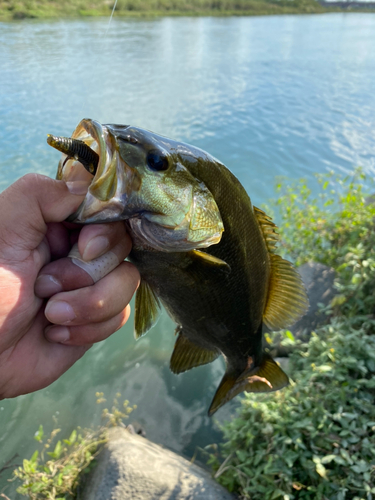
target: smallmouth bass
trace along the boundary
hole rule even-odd
[[[280,389],[288,384],[288,377],[263,349],[263,324],[273,330],[289,327],[307,311],[308,301],[301,278],[290,262],[281,258],[276,252],[278,238],[275,225],[265,213],[252,205],[246,192],[238,180],[221,162],[199,149],[136,127],[112,124],[102,125],[92,119],[81,120],[70,139],[49,137],[48,142],[64,153],[59,164],[57,178],[67,181],[84,180],[88,185],[88,192],[82,204],[68,220],[80,223],[99,223],[125,220],[134,244],[129,259],[139,270],[142,279],[135,298],[135,337],[139,338],[149,330],[156,321],[162,304],[177,324],[177,338],[170,363],[171,372],[179,373],[213,361],[221,354],[226,359],[227,369],[208,410],[211,415],[240,392],[268,392]]]

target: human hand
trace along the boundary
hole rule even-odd
[[[85,194],[79,191],[79,184],[67,183],[36,174],[28,174],[17,181],[0,195],[0,399],[13,397],[40,389],[52,383],[80,358],[93,344],[106,338],[123,325],[129,317],[130,309],[128,304],[139,283],[139,273],[133,265],[123,261],[131,250],[131,241],[122,222],[80,227],[62,222],[77,209]],[[111,272],[95,283],[89,274],[66,257],[76,240],[80,253],[87,262],[111,251],[116,255],[120,264]]]

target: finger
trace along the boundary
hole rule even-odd
[[[50,249],[52,261],[53,260],[59,259],[67,256],[69,252],[71,247],[70,242],[70,236],[69,232],[65,226],[62,223],[52,222],[47,224],[47,229],[46,238],[48,242]]]
[[[39,245],[47,231],[47,223],[63,221],[78,208],[88,188],[83,186],[81,190],[76,190],[66,183],[62,181],[58,181],[39,174],[27,174],[8,187],[0,196],[0,211],[2,215],[0,222],[0,232],[6,233],[14,246],[22,245],[23,249],[34,249]]]
[[[66,345],[83,346],[99,342],[106,339],[125,324],[129,318],[130,314],[130,307],[129,305],[117,315],[104,322],[78,326],[51,326],[46,329],[45,334],[48,341],[55,343],[62,343]]]
[[[35,391],[44,388],[56,380],[80,358],[81,358],[91,345],[79,346],[71,346],[48,342],[43,333],[43,329],[47,326],[48,322],[44,315],[43,308],[40,312],[36,317],[34,323],[25,335],[16,344],[0,355],[0,399],[13,397]]]
[[[60,292],[74,290],[93,285],[95,280],[93,278],[94,274],[90,270],[90,266],[94,270],[96,266],[96,259],[82,266],[79,261],[73,260],[69,258],[63,258],[48,264],[41,270],[35,284],[35,294],[41,298],[48,298]],[[106,254],[101,256],[100,258],[102,277],[114,267],[108,269],[105,265],[107,259],[114,266],[123,261],[129,254],[131,247],[131,241],[129,236],[125,232],[119,231],[122,237],[112,249]],[[116,239],[112,237],[111,246]]]
[[[69,258],[64,258],[52,262],[43,267],[35,282],[34,291],[35,295],[40,298],[49,298],[56,294],[64,291],[68,291],[83,288],[94,284],[93,278],[84,270],[80,268]]]
[[[121,240],[126,239],[127,243],[131,245],[131,241],[126,232],[125,224],[122,221],[120,222],[96,225],[88,225],[83,227],[80,233],[78,243],[78,247],[83,260],[88,261],[92,260],[102,255],[117,245]]]
[[[106,321],[120,313],[127,305],[138,286],[140,278],[137,270],[130,262],[123,262],[116,269],[93,285],[75,290],[59,293],[53,296],[48,302],[45,310],[45,314],[47,318],[51,323],[61,325],[82,325]]]
[[[34,260],[35,270],[35,276],[46,264],[50,262],[51,256],[50,249],[47,238],[45,237],[44,237],[36,249],[36,251],[33,256]]]

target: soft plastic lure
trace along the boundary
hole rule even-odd
[[[71,138],[59,137],[48,134],[47,139],[47,143],[54,148],[67,155],[67,157],[63,164],[69,159],[74,159],[80,162],[90,174],[95,175],[99,161],[99,155],[86,144],[83,141]]]

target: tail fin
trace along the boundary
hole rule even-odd
[[[243,391],[250,392],[270,392],[278,390],[288,385],[289,381],[288,377],[285,373],[272,358],[271,356],[265,353],[261,365],[253,370],[246,370],[240,375],[232,370],[227,370],[216,392],[208,412],[209,416],[213,415],[219,408]]]

